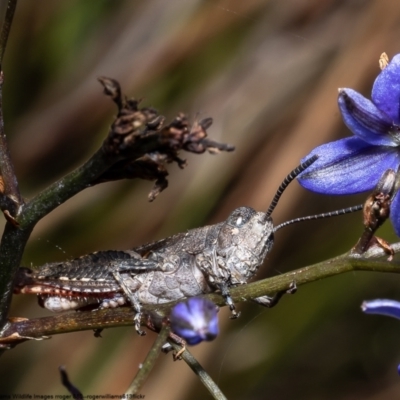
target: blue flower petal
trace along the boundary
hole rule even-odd
[[[392,147],[373,146],[356,137],[351,137],[322,145],[316,148],[306,157],[301,161],[303,162],[315,154],[319,156],[318,160],[303,172],[298,178],[299,183],[305,188],[318,193],[335,195],[352,194],[372,190],[378,182],[384,170],[391,168],[397,170],[400,160],[400,155],[397,149]]]
[[[219,331],[218,324],[217,308],[215,304],[206,299],[200,298],[190,298],[183,302],[179,303],[172,309],[170,317],[171,326],[171,330],[176,334],[183,338],[190,345],[194,345],[199,343],[202,341],[208,341],[212,340],[217,336]]]
[[[379,74],[374,83],[372,91],[372,99],[375,105],[389,116],[395,124],[400,125],[400,113],[399,115],[400,107],[400,55],[396,55],[390,62],[383,71]]]
[[[339,89],[338,104],[344,121],[347,126],[356,136],[372,145],[383,146],[396,146],[400,143],[396,140],[398,132],[393,126],[391,119],[381,111],[370,101],[352,89]]]
[[[366,301],[361,304],[362,311],[368,314],[377,314],[389,316],[400,319],[400,302],[392,300],[382,299],[378,299],[376,300]]]

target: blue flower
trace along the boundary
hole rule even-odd
[[[376,299],[378,300],[364,301],[361,306],[362,311],[368,314],[377,314],[389,316],[400,319],[400,302],[392,300],[382,299]]]
[[[194,297],[178,304],[172,309],[170,317],[171,329],[173,332],[182,338],[190,345],[194,345],[199,343],[202,341],[212,341],[219,333],[217,312],[218,312],[217,306],[212,302],[206,299]]]
[[[344,121],[348,128],[353,132],[354,136],[325,144],[314,149],[304,160],[315,154],[319,156],[318,160],[297,178],[302,186],[312,191],[324,194],[336,195],[353,194],[373,190],[385,170],[390,169],[397,171],[400,164],[400,54],[395,56],[376,78],[372,91],[372,102],[352,89],[339,89],[338,104]],[[400,236],[400,196],[396,195],[393,200],[391,210],[391,218],[396,234]]]

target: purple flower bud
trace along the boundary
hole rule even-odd
[[[217,312],[218,312],[217,306],[212,302],[206,299],[193,297],[195,298],[190,298],[183,302],[179,303],[173,308],[170,316],[171,330],[186,341],[190,345],[194,345],[199,343],[202,341],[212,341],[219,333]]]

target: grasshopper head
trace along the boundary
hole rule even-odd
[[[245,283],[254,275],[273,245],[273,225],[271,217],[262,212],[257,212],[253,209],[249,207],[240,207],[233,211],[229,217],[223,224],[219,232],[217,239],[216,254],[218,263],[230,276],[231,285]]]

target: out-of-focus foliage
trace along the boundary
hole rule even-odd
[[[337,109],[337,87],[351,87],[367,96],[379,70],[378,57],[385,50],[390,57],[399,52],[400,22],[400,3],[395,1],[241,0],[119,0],[19,0],[5,59],[5,123],[11,151],[24,196],[29,197],[82,162],[101,144],[115,111],[96,80],[97,75],[117,78],[124,90],[172,119],[181,110],[195,118],[214,117],[210,135],[218,141],[234,144],[238,150],[231,154],[189,156],[187,169],[171,168],[170,187],[151,204],[146,199],[152,183],[128,181],[104,184],[84,191],[45,218],[34,231],[23,261],[27,267],[103,249],[124,249],[189,228],[224,220],[235,207],[245,205],[265,210],[282,178],[316,145],[349,135]],[[229,399],[392,399],[399,395],[400,385],[395,367],[400,359],[398,340],[400,328],[396,320],[361,314],[360,305],[365,298],[399,298],[400,277],[359,273],[337,277],[302,287],[295,296],[286,296],[275,309],[265,310],[256,305],[239,305],[243,315],[236,321],[229,320],[227,310],[220,311],[221,333],[215,341],[197,346],[192,350]],[[59,380],[58,365],[66,365],[71,379],[85,394],[123,394],[155,337],[151,334],[139,338],[132,329],[104,330],[102,340],[87,332],[62,335],[43,342],[24,343],[2,357],[0,393],[66,394]],[[277,234],[275,246],[259,278],[307,265],[345,251],[355,244],[363,229],[361,214],[285,228]],[[149,399],[205,399],[206,393],[184,362],[173,362],[171,356],[163,356],[141,392]],[[273,214],[276,221],[359,203],[362,197],[340,199],[307,193],[293,182]],[[46,314],[29,295],[15,298],[12,315],[33,317]],[[396,240],[389,225],[379,233],[389,240]]]

